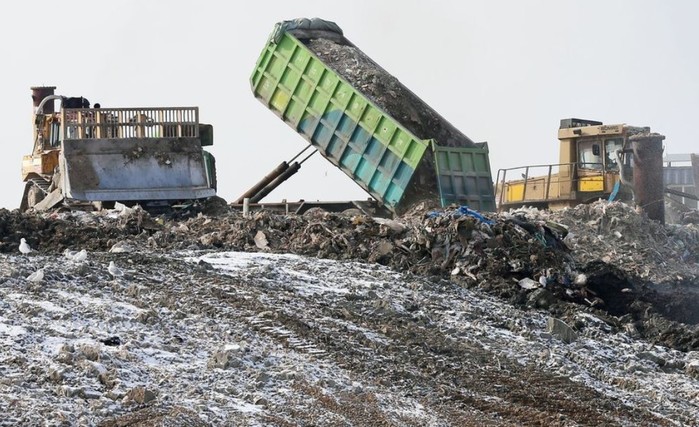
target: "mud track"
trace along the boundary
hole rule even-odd
[[[478,426],[485,425],[672,425],[646,412],[631,410],[617,400],[606,397],[576,382],[504,359],[468,339],[467,331],[436,329],[433,320],[421,314],[448,312],[447,301],[459,300],[462,289],[447,282],[432,283],[414,279],[411,293],[418,293],[425,299],[402,306],[405,290],[387,287],[367,296],[349,294],[330,301],[313,294],[302,298],[286,289],[283,283],[274,283],[275,272],[267,272],[268,281],[251,281],[234,277],[229,279],[208,272],[205,263],[194,272],[187,265],[158,258],[142,258],[137,261],[144,270],[166,266],[179,286],[173,287],[171,283],[148,287],[167,308],[205,316],[215,321],[250,324],[255,331],[267,335],[284,347],[304,352],[320,360],[328,360],[351,371],[364,381],[379,384],[418,399],[427,407],[437,410],[441,418],[450,425]],[[347,395],[319,398],[315,404],[320,406],[292,413],[297,425],[314,424],[313,414],[320,412],[338,413],[355,425],[377,426],[396,425],[383,418],[374,396],[363,393]],[[322,397],[323,392],[308,384],[297,384],[300,393]],[[274,425],[285,425],[283,420],[270,417],[269,422]],[[487,318],[488,313],[477,313]]]

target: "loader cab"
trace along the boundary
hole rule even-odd
[[[618,180],[621,171],[628,175],[630,165],[630,156],[623,155],[629,127],[622,124],[606,125],[598,121],[579,119],[562,119],[559,129],[561,176],[570,178],[562,181],[561,191],[563,196],[581,201],[606,195],[610,193]]]
[[[650,127],[627,126],[623,124],[605,125],[601,122],[581,119],[562,119],[558,136],[560,143],[560,163],[575,163],[580,170],[588,170],[619,171],[620,167],[617,152],[621,152],[629,146],[627,138],[637,133],[650,133]],[[622,162],[629,166],[630,162]]]
[[[598,121],[571,118],[561,120],[558,132],[559,148],[559,160],[557,164],[523,166],[499,170],[497,175],[498,205],[500,210],[528,205],[541,208],[558,209],[574,206],[581,203],[587,203],[600,199],[629,200],[634,196],[631,187],[634,182],[632,144],[631,137],[638,136],[639,138],[651,136],[650,128],[618,124],[606,125]],[[662,140],[665,136],[653,134],[653,138]]]
[[[624,145],[624,137],[620,137],[603,138],[581,139],[577,141],[577,159],[578,167],[582,169],[593,170],[599,170],[619,171],[619,161],[616,155],[617,150],[622,150]]]

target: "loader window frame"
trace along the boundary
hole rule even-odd
[[[579,169],[598,170],[602,170],[604,166],[603,159],[600,147],[602,142],[598,139],[591,139],[587,140],[581,140],[577,142],[578,162]]]
[[[605,139],[604,143],[605,157],[605,170],[610,170],[619,171],[619,166],[616,158],[615,151],[618,149],[623,149],[624,145],[624,139],[620,137]]]

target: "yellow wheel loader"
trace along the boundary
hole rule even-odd
[[[663,186],[663,135],[652,133],[649,127],[640,127],[621,124],[606,125],[598,121],[571,118],[562,120],[558,133],[560,158],[557,164],[534,165],[498,170],[496,184],[496,198],[499,210],[528,206],[549,209],[560,209],[601,199],[633,200],[655,219],[662,220],[664,191]]]
[[[22,159],[22,179],[26,184],[19,210],[45,210],[61,206],[97,206],[118,202],[126,204],[139,204],[146,208],[209,198],[216,194],[215,162],[213,156],[201,147],[213,144],[213,127],[199,122],[198,107],[132,108],[104,108],[97,103],[93,105],[85,98],[54,95],[55,86],[31,87],[34,110],[33,119],[33,152]],[[60,103],[60,109],[55,108],[55,103]]]

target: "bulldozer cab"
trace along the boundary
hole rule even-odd
[[[623,149],[624,143],[622,137],[617,137],[601,140],[597,139],[585,140],[581,140],[577,141],[577,156],[580,169],[589,170],[619,170],[618,160],[616,159],[615,152]]]
[[[626,177],[631,175],[631,167],[630,156],[626,156],[624,151],[627,147],[627,139],[630,127],[623,125],[605,125],[601,122],[576,119],[563,119],[558,134],[560,149],[560,159],[561,169],[560,178],[570,178],[570,182],[560,180],[561,190],[558,194],[560,198],[569,198],[573,204],[607,196],[612,192],[622,170]]]

